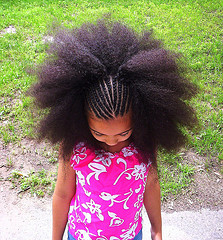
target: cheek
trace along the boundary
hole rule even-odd
[[[124,141],[128,139],[129,137],[130,139],[131,134],[129,134],[126,136],[120,137],[120,141]]]
[[[93,134],[92,134],[95,139],[102,142],[103,141],[105,140],[104,137],[97,136]]]
[[[115,140],[118,142],[122,142],[127,140],[131,135],[132,134],[129,134],[125,136],[119,136],[115,137]]]

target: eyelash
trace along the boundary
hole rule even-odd
[[[93,133],[97,136],[101,136],[103,135],[95,132]]]
[[[129,134],[129,130],[128,132],[120,134],[120,136],[125,136]]]
[[[119,135],[121,136],[125,136],[129,134],[129,131],[127,132]],[[93,133],[97,136],[103,136],[103,135],[96,132]]]

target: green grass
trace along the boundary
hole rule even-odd
[[[17,188],[19,194],[20,193],[29,190],[32,195],[36,194],[38,197],[42,197],[46,194],[52,195],[55,185],[55,174],[51,174],[47,173],[45,169],[43,169],[37,172],[31,171],[28,175],[24,175],[24,174],[18,171],[12,171],[11,175],[9,179],[12,183],[13,188]]]
[[[223,30],[222,26],[223,2],[218,0],[199,0],[195,1],[187,0],[170,1],[166,0],[137,1],[123,0],[118,1],[62,0],[58,1],[48,0],[26,0],[8,1],[0,0],[0,89],[0,134],[2,139],[6,144],[10,142],[19,142],[23,137],[34,137],[33,125],[39,120],[40,114],[34,114],[30,108],[31,100],[24,94],[35,79],[26,73],[26,69],[31,67],[43,61],[45,53],[44,37],[50,35],[48,30],[54,20],[69,27],[78,26],[87,21],[93,21],[107,13],[111,13],[113,19],[120,19],[138,31],[153,28],[155,36],[163,40],[166,48],[182,53],[191,70],[187,75],[202,89],[196,98],[191,101],[197,111],[201,129],[199,133],[187,133],[189,137],[189,142],[187,147],[192,149],[199,154],[207,157],[207,161],[211,158],[216,158],[219,163],[223,160],[222,132],[223,120],[222,59],[223,53],[222,42]],[[188,185],[193,172],[189,167],[180,165],[166,165],[161,160],[160,167],[161,184],[164,199],[169,192],[178,192],[183,187]],[[165,155],[172,161],[178,161],[180,157],[169,155]],[[5,33],[6,29],[11,26],[15,29],[16,33]],[[176,174],[171,175],[168,170]],[[56,160],[52,158],[52,163]]]
[[[184,153],[179,153],[174,155],[172,154],[167,154],[161,151],[158,158],[159,164],[158,173],[160,180],[161,178],[160,185],[162,192],[161,199],[163,200],[167,200],[169,195],[169,194],[176,195],[182,192],[181,191],[181,190],[189,186],[189,184],[193,181],[193,177],[195,169],[192,165],[193,164],[184,164],[183,157]]]

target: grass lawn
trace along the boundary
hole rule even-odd
[[[191,101],[197,112],[200,121],[201,129],[198,133],[187,132],[189,139],[188,145],[181,153],[175,154],[160,153],[159,169],[163,199],[167,197],[169,192],[178,193],[182,187],[186,187],[190,183],[193,173],[193,166],[182,164],[182,153],[189,149],[207,158],[207,162],[214,158],[220,165],[223,160],[223,129],[223,91],[222,62],[223,50],[222,46],[223,30],[222,26],[223,18],[223,1],[215,0],[180,0],[176,1],[160,0],[141,1],[129,0],[110,1],[70,0],[7,0],[0,0],[0,92],[0,133],[1,139],[6,145],[10,142],[20,142],[24,137],[34,137],[33,126],[38,120],[40,114],[34,114],[30,107],[31,99],[24,95],[26,91],[35,79],[26,73],[26,69],[44,60],[46,46],[44,44],[50,37],[48,30],[54,20],[69,27],[79,26],[86,21],[92,22],[107,13],[111,13],[113,19],[120,19],[138,31],[153,28],[155,37],[162,39],[166,48],[176,51],[183,54],[190,70],[187,74],[201,89],[197,97]]]

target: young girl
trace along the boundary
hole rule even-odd
[[[160,193],[160,188],[157,175],[156,150],[160,146],[170,151],[175,150],[185,143],[185,135],[181,132],[182,127],[191,128],[197,122],[192,108],[184,102],[194,95],[196,89],[194,85],[182,77],[180,69],[177,65],[178,59],[177,55],[162,48],[161,42],[154,39],[149,31],[139,34],[119,22],[100,20],[95,24],[86,24],[76,29],[71,30],[61,29],[57,33],[49,49],[49,58],[38,69],[37,73],[39,81],[32,87],[31,93],[40,107],[48,109],[48,113],[43,119],[40,125],[40,137],[50,139],[52,143],[60,142],[58,178],[53,198],[53,240],[61,240],[68,221],[69,240],[115,240],[142,239],[142,208],[144,204],[151,223],[151,239],[156,240],[162,240]],[[143,239],[150,239],[148,235]]]

